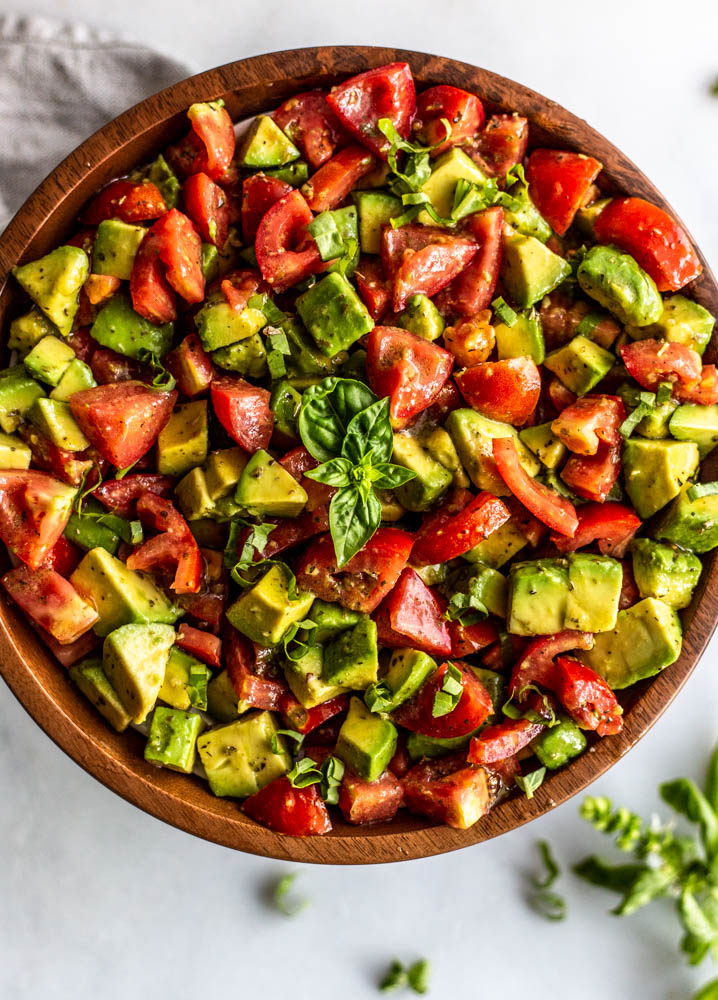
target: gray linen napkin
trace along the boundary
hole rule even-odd
[[[42,17],[8,15],[0,17],[0,233],[23,201],[58,162],[83,140],[122,111],[149,95],[189,75],[193,70],[183,63],[153,51],[129,38],[77,24],[65,24]]]

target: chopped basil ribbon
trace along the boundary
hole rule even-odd
[[[512,693],[502,707],[502,713],[512,720],[524,719],[530,722],[544,725],[550,728],[559,723],[552,706],[550,698],[536,686],[528,683],[517,692]],[[530,708],[523,709],[512,702],[515,696],[520,703],[526,691],[533,691],[541,697],[543,705],[547,712],[546,716]]]
[[[624,438],[628,439],[644,417],[651,413],[655,409],[656,403],[656,394],[644,391],[639,394],[639,400],[638,404],[622,423],[619,428],[619,432]]]
[[[379,984],[379,990],[383,992],[393,992],[408,985],[416,994],[426,994],[429,988],[428,981],[430,966],[426,959],[420,959],[407,968],[399,960],[394,960]]]
[[[602,314],[594,311],[589,311],[583,318],[576,328],[575,335],[579,335],[589,337],[604,318]]]
[[[486,618],[489,613],[487,608],[477,593],[480,586],[480,581],[477,577],[470,580],[468,592],[457,592],[452,594],[443,617],[450,621],[457,621],[466,626],[474,624]]]
[[[382,713],[388,711],[392,698],[392,693],[385,682],[381,681],[370,684],[364,693],[364,702],[371,712],[378,713]]]
[[[718,494],[718,482],[714,481],[713,482],[701,483],[695,484],[688,489],[687,494],[689,500],[696,500],[702,497],[712,495]]]
[[[296,878],[296,874],[289,874],[282,877],[277,883],[274,889],[273,897],[276,908],[285,916],[295,916],[308,905],[309,900],[305,899],[293,904],[288,904],[287,897],[290,890]]]
[[[394,960],[379,984],[379,990],[383,992],[392,992],[407,985],[408,980],[406,970],[401,962]]]
[[[461,671],[453,664],[449,664],[444,676],[441,689],[435,693],[432,709],[432,717],[437,718],[448,714],[455,709],[461,698],[463,691]]]
[[[408,206],[408,210],[398,217],[391,219],[392,228],[397,228],[406,224],[416,218],[422,210],[427,211],[435,223],[442,225],[451,225],[453,220],[443,220],[436,212],[427,195],[420,191],[431,175],[430,152],[448,140],[452,130],[448,119],[441,119],[445,129],[445,136],[434,146],[427,147],[411,143],[401,137],[390,119],[384,118],[378,121],[377,126],[391,144],[386,159],[393,177],[389,184],[392,193],[401,198],[403,204]],[[402,171],[398,164],[398,152],[406,154]]]
[[[252,295],[247,302],[248,307],[263,312],[269,324],[274,327],[280,327],[288,319],[288,315],[278,308],[266,293]]]
[[[135,466],[139,460],[139,459],[132,463],[128,466],[117,470],[115,474],[115,480],[122,480],[126,475],[130,473]]]
[[[320,784],[320,794],[322,798],[327,804],[336,805],[339,799],[339,791],[345,770],[344,762],[335,756],[329,756],[321,767],[322,777]]]
[[[541,786],[546,774],[546,767],[542,767],[525,775],[517,775],[515,779],[516,785],[524,792],[527,799],[532,799],[536,790]]]
[[[293,787],[301,789],[320,782],[322,779],[322,775],[315,761],[311,757],[306,757],[296,761],[292,769],[287,773],[287,777]]]
[[[345,242],[336,224],[335,217],[331,211],[323,211],[308,224],[307,229],[314,238],[322,261],[328,261],[340,257],[345,251]]]
[[[162,391],[170,391],[174,389],[176,385],[176,381],[169,371],[163,365],[158,355],[144,349],[139,351],[138,356],[139,361],[148,365],[155,374],[152,383],[152,387]]]
[[[273,754],[279,754],[280,750],[277,738],[279,736],[285,736],[295,741],[297,745],[296,749],[300,749],[304,740],[304,735],[294,730],[281,729],[273,733],[270,741]]]
[[[553,921],[560,921],[566,918],[566,903],[565,898],[550,889],[560,874],[560,869],[551,852],[549,844],[542,839],[538,844],[545,870],[543,877],[535,875],[531,876],[531,880],[534,891],[529,898],[530,906],[547,919]]]
[[[491,304],[494,311],[501,321],[507,326],[512,327],[516,322],[518,318],[518,314],[506,303],[502,296],[498,296]]]
[[[407,975],[408,983],[414,992],[420,994],[424,994],[428,992],[428,977],[430,968],[429,963],[426,959],[421,959],[412,965],[408,970]]]
[[[673,391],[673,386],[671,382],[664,381],[659,384],[657,391],[657,405],[663,405],[670,401]]]

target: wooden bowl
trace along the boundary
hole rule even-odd
[[[331,834],[320,838],[292,838],[273,833],[243,816],[236,801],[213,797],[202,780],[152,767],[142,757],[143,738],[134,732],[116,734],[70,682],[66,674],[21,614],[4,600],[0,604],[0,672],[23,706],[60,748],[105,785],[154,816],[205,839],[246,852],[295,861],[337,864],[365,864],[418,858],[455,850],[500,835],[538,816],[585,788],[627,752],[662,714],[693,670],[716,625],[716,559],[711,553],[694,604],[684,613],[685,637],[681,658],[656,678],[627,692],[624,732],[598,742],[568,767],[550,775],[531,802],[516,795],[502,802],[467,832],[433,825],[404,813],[392,823],[360,828],[337,821]],[[606,188],[642,196],[675,213],[645,175],[605,138],[556,103],[516,83],[472,65],[417,52],[375,47],[329,47],[291,50],[235,62],[185,80],[145,100],[108,124],[67,157],[24,204],[0,239],[0,330],[5,330],[20,307],[21,295],[8,276],[11,266],[39,257],[62,242],[87,199],[110,179],[149,159],[187,130],[186,108],[195,101],[223,99],[235,121],[269,110],[294,93],[318,86],[327,87],[368,68],[396,61],[409,62],[420,89],[445,82],[478,93],[490,111],[516,111],[530,119],[532,145],[546,145],[591,153],[603,163]],[[704,271],[689,291],[714,314],[718,314],[718,287],[702,256]]]

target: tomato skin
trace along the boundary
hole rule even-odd
[[[488,168],[490,173],[501,176],[505,175],[510,168],[523,161],[527,151],[529,134],[529,123],[525,117],[509,114],[497,114],[490,117],[477,137],[475,147],[480,164]]]
[[[385,159],[391,145],[378,128],[378,120],[389,117],[401,138],[408,138],[416,109],[416,96],[414,82],[408,63],[392,63],[357,75],[333,88],[327,97],[327,101],[342,125],[352,133],[360,142],[374,153]]]
[[[327,102],[327,92],[323,90],[312,90],[289,98],[272,114],[272,118],[291,140],[300,150],[311,167],[315,170],[331,158],[344,136],[341,125]]]
[[[287,692],[283,697],[281,704],[281,712],[288,725],[305,735],[315,730],[331,719],[348,709],[349,705],[349,695],[340,695],[309,709],[304,708],[291,693]]]
[[[130,280],[130,293],[134,310],[152,323],[159,325],[173,321],[177,318],[176,299],[175,292],[165,276],[165,270],[160,259],[158,241],[152,234],[152,230],[148,230],[134,258]]]
[[[183,188],[184,205],[187,215],[194,225],[203,242],[213,244],[221,249],[226,242],[230,220],[230,210],[227,195],[207,174],[201,172],[191,175],[185,182]]]
[[[561,477],[564,482],[577,496],[600,503],[604,502],[617,480],[621,469],[621,445],[601,442],[595,455],[590,456],[574,455],[566,463],[561,472]]]
[[[155,222],[148,234],[157,250],[159,258],[166,267],[165,278],[170,285],[187,303],[198,303],[204,300],[205,282],[201,265],[201,238],[188,217],[176,209],[172,209]],[[146,236],[140,249],[149,238]]]
[[[66,579],[70,576],[81,560],[83,555],[79,548],[61,535],[43,562],[41,568],[53,570]]]
[[[248,452],[252,453],[268,446],[273,428],[273,416],[269,406],[269,392],[251,384],[243,379],[222,375],[215,378],[211,385],[211,401],[216,415],[222,425],[233,440]]]
[[[314,593],[323,600],[340,603],[344,607],[369,614],[375,610],[385,595],[393,588],[408,560],[414,537],[401,529],[382,527],[342,569],[338,571],[331,535],[327,534],[315,541],[298,561],[296,575],[300,587]]]
[[[417,98],[417,109],[414,130],[422,144],[435,147],[431,154],[434,158],[453,146],[459,145],[476,134],[483,125],[485,116],[483,106],[478,97],[464,90],[448,85],[439,85],[422,92]],[[440,119],[446,118],[452,127],[450,136],[446,141],[440,142],[447,133]]]
[[[101,640],[91,631],[86,632],[74,642],[62,645],[47,632],[40,628],[38,633],[40,637],[60,663],[66,668],[94,653],[101,654]]]
[[[429,406],[435,399],[448,379],[453,365],[453,357],[449,352],[439,346],[400,328],[375,326],[368,337],[366,366],[369,385],[379,397],[390,396],[390,416],[394,427],[402,426]]]
[[[380,778],[372,782],[366,781],[350,771],[346,770],[340,788],[338,805],[346,821],[355,825],[359,825],[392,820],[403,803],[404,795],[403,785],[390,770],[385,771]]]
[[[215,669],[220,669],[222,662],[222,644],[220,638],[209,633],[195,628],[182,622],[179,626],[176,645],[191,655],[196,657]]]
[[[257,657],[253,644],[244,636],[233,628],[227,627],[224,633],[224,650],[226,667],[238,700],[245,702],[252,707],[264,710],[279,711],[287,689],[283,682],[271,674]]]
[[[245,178],[242,183],[241,214],[241,222],[244,239],[246,243],[254,243],[261,220],[270,207],[282,198],[293,193],[294,188],[287,183],[277,178],[268,176],[262,173],[257,173]]]
[[[703,365],[700,355],[693,349],[681,344],[650,339],[631,342],[621,347],[621,356],[630,375],[644,388],[654,390],[664,380],[673,382],[673,396],[680,401],[709,405],[718,401],[718,378],[715,365]]]
[[[215,593],[179,594],[176,603],[184,609],[195,620],[214,629],[218,628],[222,620],[227,602],[225,595]]]
[[[258,265],[263,277],[275,292],[281,292],[325,267],[315,243],[303,250],[294,249],[307,236],[306,227],[312,218],[312,213],[300,191],[293,190],[269,207],[260,221],[255,241],[255,248]]]
[[[472,498],[458,510],[455,498],[451,498],[434,513],[428,516],[417,533],[412,553],[412,560],[419,565],[431,565],[458,557],[472,548],[511,518],[510,513],[503,502],[491,494],[485,491]]]
[[[457,829],[468,829],[490,809],[491,799],[486,769],[466,765],[460,757],[452,756],[433,760],[426,760],[414,766],[402,780],[406,804],[410,811]]]
[[[119,288],[121,284],[121,280],[113,276],[105,275],[99,275],[90,273],[83,286],[82,292],[92,306],[99,306],[109,299]]]
[[[433,718],[432,711],[435,695],[440,691],[449,663],[443,663],[430,676],[415,695],[396,709],[392,715],[392,719],[409,730],[430,737],[450,738],[465,735],[480,726],[493,710],[490,696],[475,674],[461,662],[453,662],[461,674],[462,694],[456,707],[445,715]]]
[[[621,559],[625,554],[629,544],[642,523],[639,517],[627,506],[621,503],[608,501],[604,503],[591,502],[577,508],[578,526],[575,534],[572,538],[556,535],[551,535],[551,541],[561,553],[571,552],[597,541],[600,553]]]
[[[443,608],[439,601],[414,570],[407,567],[402,573],[393,589],[383,600],[375,614],[378,630],[378,639],[380,644],[395,648],[408,646],[442,658],[451,655],[452,650],[448,624],[443,618]]]
[[[393,296],[393,307],[396,312],[403,310],[412,294],[422,294],[431,297],[445,287],[466,267],[477,252],[477,244],[469,240],[458,237],[446,237],[417,251],[406,251],[394,281]]]
[[[611,243],[632,255],[638,263],[654,280],[659,291],[677,291],[702,273],[702,265],[683,228],[661,208],[639,197],[613,198],[596,218],[594,228],[598,243]]]
[[[479,622],[473,625],[463,625],[458,621],[451,621],[449,625],[452,646],[451,656],[460,658],[474,654],[489,645],[499,640],[499,632],[495,625],[488,621]]]
[[[553,690],[554,658],[563,653],[576,649],[591,649],[595,641],[592,633],[567,630],[555,634],[538,638],[528,644],[513,668],[509,684],[510,695],[517,695],[528,685],[537,684]]]
[[[212,180],[220,180],[229,168],[235,151],[235,138],[233,122],[225,107],[221,106],[216,102],[209,103],[196,103],[190,106],[187,113],[192,129],[204,148],[204,159],[207,164],[197,168],[207,173]]]
[[[321,835],[330,831],[332,826],[326,806],[320,797],[316,785],[311,785],[304,788],[293,788],[286,775],[273,781],[245,800],[241,809],[253,819],[271,830],[290,836],[302,836]]]
[[[140,496],[149,492],[165,497],[169,494],[174,485],[174,481],[171,477],[153,473],[134,473],[126,476],[121,480],[108,480],[102,483],[94,490],[92,495],[102,503],[105,507],[123,517],[130,518],[134,517],[136,513],[136,503]]]
[[[594,670],[582,663],[569,657],[559,656],[555,662],[554,681],[554,690],[563,706],[575,722],[582,728],[596,731],[600,737],[616,734],[623,729],[622,709],[609,685]]]
[[[525,747],[546,728],[542,723],[532,723],[525,719],[516,719],[502,722],[484,729],[479,736],[472,738],[468,754],[469,763],[480,765],[492,764],[513,756]]]
[[[700,405],[709,405],[718,403],[718,370],[714,364],[702,366],[701,376],[697,384],[690,386],[674,388],[674,394],[676,398],[685,403],[694,403]]]
[[[126,468],[144,455],[155,442],[160,432],[171,416],[178,394],[175,390],[167,392],[151,389],[139,382],[129,381],[118,384],[98,386],[74,393],[69,402],[73,414],[86,436],[101,455],[117,468]]]
[[[196,594],[200,589],[202,577],[202,557],[198,546],[185,520],[170,501],[151,492],[147,492],[137,500],[137,514],[144,522],[148,522],[160,533],[145,541],[135,548],[127,560],[127,568],[148,571],[175,567],[176,571],[171,588],[178,594]]]
[[[390,225],[384,226],[381,233],[380,248],[381,263],[385,277],[389,284],[393,285],[407,251],[418,251],[434,243],[440,243],[447,238],[446,230],[433,226],[424,226],[418,223],[410,223],[404,226],[393,229]]]
[[[500,475],[513,494],[533,515],[558,533],[572,537],[578,524],[575,508],[569,501],[536,481],[520,466],[513,438],[495,438],[492,443],[492,452]]]
[[[552,432],[574,453],[586,455],[596,455],[600,441],[615,445],[620,439],[619,428],[626,415],[625,406],[619,397],[596,394],[587,394],[566,407],[552,423]]]
[[[489,418],[520,426],[526,423],[535,411],[541,391],[541,378],[535,362],[530,357],[519,357],[493,362],[481,363],[456,374],[456,383],[470,406]]]
[[[92,460],[88,457],[83,457],[84,453],[69,452],[56,446],[47,438],[36,432],[31,424],[25,424],[20,426],[18,433],[25,442],[31,448],[33,466],[47,472],[68,485],[79,486],[92,466]]]
[[[127,223],[137,223],[158,218],[167,211],[167,206],[159,189],[150,181],[136,182],[125,180],[117,180],[112,182],[96,195],[82,213],[81,220],[87,224],[95,227],[101,222],[115,218]]]
[[[563,236],[571,224],[591,185],[602,169],[602,164],[593,157],[561,150],[535,149],[529,156],[526,171],[530,195],[538,210],[559,236]]]
[[[206,392],[210,385],[214,376],[214,370],[210,357],[204,350],[197,334],[190,332],[177,347],[166,355],[163,363],[176,380],[178,390],[187,397],[193,398]]]
[[[319,168],[302,188],[302,192],[311,210],[317,213],[335,208],[345,199],[358,180],[373,169],[376,164],[375,157],[360,145],[350,145],[341,150]]]
[[[48,557],[64,531],[72,511],[73,492],[66,485],[45,473],[34,470],[1,470],[0,475],[0,538],[14,555],[32,569],[38,569]]]
[[[391,303],[391,290],[385,278],[383,269],[380,262],[367,257],[362,257],[354,273],[358,291],[361,298],[375,322],[380,323],[389,310]]]
[[[2,583],[10,596],[32,621],[44,629],[61,645],[70,645],[91,629],[99,617],[94,607],[81,598],[69,581],[53,569],[47,568],[30,569],[26,566],[19,566],[2,576]]]
[[[495,206],[469,216],[465,221],[466,232],[479,246],[477,253],[464,269],[438,296],[437,303],[444,312],[470,318],[488,308],[493,298],[498,280],[503,252],[502,234],[504,219],[503,207]]]

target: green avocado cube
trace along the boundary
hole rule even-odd
[[[304,324],[321,351],[329,357],[333,357],[350,346],[374,328],[374,322],[366,307],[347,279],[337,273],[330,273],[297,298],[296,308]]]
[[[511,518],[461,557],[470,563],[484,563],[496,569],[502,566],[528,544],[528,540],[521,530],[516,519]]]
[[[393,711],[415,694],[427,679],[437,668],[436,662],[427,654],[418,650],[408,647],[393,650],[386,672],[382,675],[381,680],[388,688],[391,694],[386,711]]]
[[[531,743],[531,748],[542,765],[550,770],[554,770],[566,764],[570,760],[583,752],[587,745],[587,740],[583,733],[572,720],[565,718],[556,725],[546,729]]]
[[[230,722],[236,720],[241,715],[239,700],[235,688],[226,669],[220,672],[209,681],[207,689],[207,712],[214,719],[220,722]]]
[[[32,455],[30,447],[17,436],[0,433],[0,469],[28,469],[30,465]]]
[[[307,503],[307,493],[298,481],[274,458],[266,450],[258,449],[250,458],[243,471],[235,492],[235,502],[253,515],[259,517],[295,517],[299,515]]]
[[[296,160],[281,167],[269,168],[262,171],[268,176],[281,180],[294,187],[300,187],[308,180],[309,174],[309,167],[306,161],[302,160]]]
[[[519,432],[520,439],[536,456],[547,468],[554,470],[561,464],[567,453],[567,448],[560,439],[553,433],[551,421],[528,427]]]
[[[672,398],[663,403],[654,406],[641,420],[636,427],[636,433],[644,437],[655,439],[661,439],[669,436],[670,419],[679,405],[677,401]],[[636,408],[640,402],[641,387],[634,383],[630,384],[626,382],[618,386],[616,394],[620,396],[629,412]]]
[[[417,439],[405,434],[394,433],[392,462],[415,473],[415,478],[396,489],[395,494],[400,503],[407,509],[416,512],[421,512],[433,506],[452,484],[453,476],[445,467],[433,458]]]
[[[569,570],[569,584],[564,623],[564,628],[596,633],[610,630],[615,626],[623,580],[623,569],[618,561],[609,557],[585,553],[573,553],[568,556]]]
[[[209,437],[208,430],[207,400],[196,400],[175,407],[169,420],[161,431],[157,440],[157,470],[162,474],[179,477],[195,467],[203,464],[207,457]]]
[[[453,209],[454,195],[457,183],[462,178],[477,185],[482,188],[487,179],[486,175],[472,159],[461,149],[455,146],[437,157],[432,166],[431,174],[421,189],[428,197],[438,215],[444,218],[450,217]],[[418,222],[425,225],[435,225],[434,221],[426,210],[422,210],[417,217]]]
[[[520,181],[518,181],[506,190],[509,197],[504,206],[504,218],[506,223],[522,234],[534,237],[544,244],[549,240],[553,232],[551,227],[538,210],[530,196],[528,186]]]
[[[213,794],[222,797],[248,797],[286,773],[291,768],[291,758],[284,746],[284,739],[278,735],[279,724],[271,712],[263,711],[250,714],[230,724],[208,730],[197,739],[197,748]],[[272,748],[272,737],[276,738],[277,753]]]
[[[212,361],[219,367],[252,378],[262,378],[268,373],[267,353],[264,341],[260,334],[256,333],[248,337],[228,346],[212,352]]]
[[[25,357],[39,341],[48,336],[55,336],[58,332],[56,328],[38,308],[34,307],[27,313],[14,319],[11,324],[7,344],[8,351],[16,350],[21,357]]]
[[[709,311],[694,301],[680,294],[676,294],[663,299],[663,312],[656,322],[647,326],[626,326],[626,332],[635,339],[652,338],[661,339],[686,345],[702,355],[709,344],[715,323],[715,319]]]
[[[469,593],[475,596],[486,608],[491,614],[502,618],[506,617],[508,590],[508,579],[496,569],[484,564],[478,564],[468,567],[460,564],[460,568],[456,574],[449,577],[454,581],[452,587],[453,592]]]
[[[511,437],[514,441],[521,466],[532,476],[537,475],[541,467],[540,462],[522,442],[516,429],[509,424],[489,419],[470,408],[460,408],[450,413],[446,421],[445,427],[453,442],[461,462],[472,482],[480,490],[486,490],[497,496],[510,496],[510,491],[499,474],[493,456],[492,443],[494,438]]]
[[[396,320],[396,326],[405,329],[426,340],[433,341],[439,338],[443,333],[445,326],[444,319],[432,300],[423,294],[415,294],[410,297],[406,307]]]
[[[659,542],[644,538],[638,538],[631,543],[632,568],[641,598],[654,597],[676,609],[682,609],[690,604],[694,590],[698,583],[702,570],[702,565],[697,556],[674,545]]]
[[[267,318],[261,310],[247,305],[240,313],[233,309],[222,295],[212,295],[197,313],[195,321],[199,337],[205,350],[211,352],[224,348],[257,334],[267,323]]]
[[[346,692],[347,688],[341,685],[328,683],[323,676],[324,652],[323,647],[319,645],[307,646],[306,651],[295,659],[286,659],[283,666],[286,679],[291,691],[305,709],[311,709]]]
[[[403,211],[400,199],[386,191],[368,191],[354,191],[351,196],[357,208],[359,225],[359,240],[362,253],[379,255],[381,247],[381,235],[382,227],[389,224],[392,218],[400,215]]]
[[[281,323],[281,328],[286,334],[290,350],[290,357],[286,360],[290,371],[289,382],[296,388],[302,391],[310,385],[315,384],[322,378],[338,372],[347,363],[348,357],[347,351],[340,351],[333,357],[328,357],[317,348],[298,321],[288,318]]]
[[[459,457],[457,450],[451,437],[443,427],[436,427],[422,444],[430,456],[442,466],[451,473],[454,485],[463,488],[468,488],[470,482]]]
[[[638,514],[643,519],[648,518],[674,498],[697,471],[699,466],[699,452],[697,444],[690,441],[656,440],[645,440],[630,438],[623,445],[623,466],[626,491]]]
[[[116,731],[121,732],[127,728],[131,721],[130,716],[115,690],[110,683],[102,667],[102,662],[98,657],[81,661],[70,668],[69,675],[71,679]]]
[[[0,428],[4,432],[10,434],[17,430],[20,424],[26,416],[37,398],[42,397],[46,394],[40,384],[28,375],[23,365],[21,364],[0,372]]]
[[[378,666],[377,624],[366,615],[356,626],[343,632],[325,648],[322,678],[330,684],[339,685],[361,691],[377,680]]]
[[[57,385],[50,391],[50,397],[61,402],[67,402],[75,392],[97,386],[90,366],[78,358],[74,358],[66,368]]]
[[[69,403],[46,397],[39,397],[35,401],[28,414],[28,418],[41,434],[59,448],[69,452],[78,452],[83,451],[89,447],[90,443],[74,418]]]
[[[273,565],[255,585],[248,589],[226,610],[226,616],[230,623],[252,641],[264,646],[277,646],[291,626],[306,618],[314,599],[312,594],[299,591],[295,597],[290,597],[286,571],[280,565]]]
[[[212,516],[215,506],[208,492],[205,472],[200,467],[195,467],[188,472],[175,487],[175,497],[186,520],[193,521]]]
[[[116,293],[100,310],[90,331],[92,338],[101,345],[125,356],[137,359],[148,353],[162,358],[171,348],[174,328],[173,323],[158,325],[153,324],[133,310],[128,297],[121,293]]]
[[[40,259],[12,268],[13,275],[44,314],[57,328],[64,337],[70,334],[79,304],[79,293],[89,273],[89,262],[87,254],[80,248],[68,245],[59,247]]]
[[[259,115],[253,122],[240,146],[237,157],[239,165],[246,168],[262,168],[281,167],[300,157],[300,152],[287,136],[269,116]]]
[[[216,501],[231,494],[239,482],[247,462],[247,455],[243,450],[237,447],[212,452],[207,459],[205,466],[205,475],[208,493],[212,501]]]
[[[546,368],[555,374],[564,386],[579,396],[586,394],[609,373],[615,363],[615,356],[602,348],[587,337],[578,334],[569,343],[547,355],[544,362]]]
[[[144,227],[126,223],[118,219],[110,219],[99,222],[92,250],[92,274],[112,276],[122,280],[130,280],[135,256],[147,231]]]
[[[63,533],[65,537],[74,544],[88,551],[100,547],[114,556],[117,552],[120,544],[121,538],[112,528],[93,517],[86,516],[87,506],[85,506],[83,516],[73,512],[70,517]]]
[[[658,673],[674,662],[680,654],[682,641],[682,631],[680,621],[675,610],[663,601],[651,597],[619,612],[614,630],[596,635],[593,649],[579,652],[578,656],[605,679],[612,689],[622,689]]]
[[[687,494],[690,487],[686,486],[661,516],[654,532],[657,538],[671,542],[698,553],[706,553],[718,545],[718,495],[711,494],[691,500]]]
[[[541,321],[538,313],[533,308],[529,314],[519,313],[511,326],[503,322],[496,324],[494,328],[498,358],[501,360],[529,356],[537,365],[543,363],[545,356],[545,343]]]
[[[297,420],[302,405],[302,395],[288,380],[284,379],[273,385],[270,397],[270,408],[274,416],[274,432],[283,447],[293,446],[299,443]]]
[[[571,268],[567,261],[552,251],[538,239],[511,230],[503,239],[503,255],[501,267],[501,279],[513,303],[522,308],[529,307],[541,299],[570,276]]]
[[[334,638],[342,632],[358,624],[364,617],[361,612],[350,610],[339,604],[326,602],[318,598],[313,603],[308,618],[317,626],[311,633],[311,641],[315,643],[323,643]]]
[[[705,458],[718,443],[718,405],[683,404],[674,408],[668,423],[668,429],[671,435],[678,440],[687,440],[694,441],[698,446],[701,460]]]
[[[577,228],[584,236],[588,236],[591,240],[595,240],[594,227],[596,218],[609,202],[611,198],[603,198],[595,201],[584,207],[579,209],[575,215],[574,222]]]
[[[158,188],[168,208],[171,209],[177,207],[181,185],[180,181],[161,153],[149,166],[145,172],[146,178]]]
[[[103,668],[108,679],[135,723],[142,723],[156,703],[162,683],[170,650],[175,640],[175,629],[166,624],[128,624],[114,630],[105,639],[103,646]]]
[[[395,752],[397,744],[397,731],[393,723],[371,712],[360,698],[352,697],[348,714],[340,729],[336,747],[336,755],[357,775],[367,781],[375,781],[383,774]]]
[[[564,630],[569,587],[568,560],[550,558],[516,563],[511,566],[509,580],[508,617],[507,632],[518,635],[544,635],[557,633]]]
[[[624,324],[643,328],[658,321],[663,313],[664,308],[662,299],[653,280],[630,255],[620,252],[616,247],[596,245],[592,247],[585,255],[577,270],[577,280],[582,290],[611,312]]]
[[[185,711],[191,708],[205,710],[207,706],[207,689],[211,674],[209,667],[174,645],[169,655],[161,688],[158,697],[173,708]]]
[[[69,364],[76,358],[75,352],[67,343],[56,336],[51,335],[45,337],[36,344],[25,358],[24,363],[27,372],[33,377],[56,387]]]
[[[151,763],[185,773],[192,773],[195,764],[197,740],[204,727],[202,718],[198,714],[160,706],[154,710],[151,722],[149,735],[144,752],[144,759]]]

